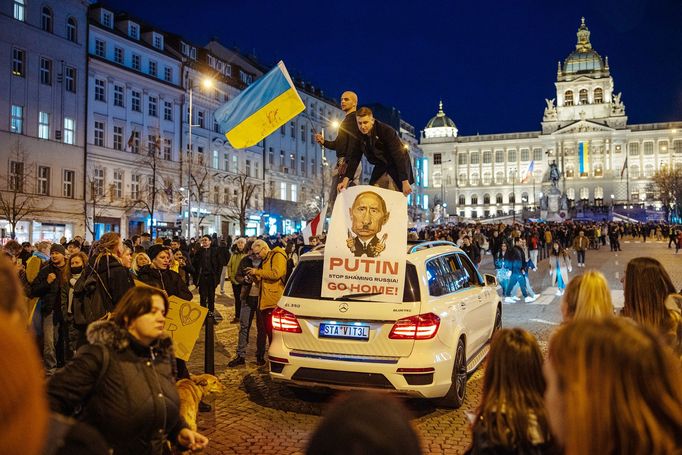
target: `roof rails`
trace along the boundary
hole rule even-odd
[[[434,241],[428,241],[419,243],[414,245],[408,250],[408,254],[413,253],[425,248],[431,248],[439,246],[451,246],[458,247],[455,243],[449,241],[438,240]]]

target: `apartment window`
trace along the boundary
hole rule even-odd
[[[116,47],[114,49],[114,61],[119,64],[123,64],[124,62],[124,51],[122,48]]]
[[[585,89],[581,89],[579,92],[579,104],[588,104],[588,91]]]
[[[44,58],[40,58],[40,76],[41,84],[47,85],[51,85],[52,81],[51,74],[52,76],[52,60]]]
[[[95,168],[93,176],[93,189],[96,196],[104,196],[104,168]]]
[[[573,104],[573,92],[569,90],[570,91],[566,91],[564,95],[564,105],[567,106],[572,106]]]
[[[290,136],[293,138],[295,138],[295,124],[296,123],[292,122],[290,124]]]
[[[268,160],[269,168],[272,169],[274,165],[274,151],[272,147],[270,147],[269,150],[268,156]],[[679,142],[682,143],[682,141]]]
[[[17,161],[10,161],[9,184],[9,191],[22,192],[24,191],[24,163]]]
[[[467,155],[464,153],[462,153],[458,155],[458,164],[461,165],[466,165],[467,163]]]
[[[76,91],[76,68],[66,66],[65,69],[65,89],[70,92],[75,93]]]
[[[72,42],[77,42],[77,25],[75,20],[73,17],[69,17],[67,20],[66,35],[68,40]]]
[[[157,34],[154,34],[153,41],[153,46],[159,49],[163,50],[164,46],[163,45],[163,40],[161,36]]]
[[[304,142],[306,138],[306,130],[305,125],[301,125],[300,128],[300,137],[302,142]]]
[[[96,121],[94,123],[94,145],[102,147],[104,146],[104,122]]]
[[[300,159],[300,174],[301,176],[305,176],[306,174],[305,157],[301,156]]]
[[[172,81],[172,73],[173,75],[172,68],[167,66],[164,69],[164,80],[169,82]]]
[[[75,171],[71,170],[63,170],[63,189],[62,196],[68,198],[74,198]]]
[[[147,146],[148,154],[151,155],[155,153],[159,156],[161,149],[160,139],[158,136],[154,135],[148,135],[148,142]]]
[[[124,107],[124,87],[120,85],[114,85],[114,106],[120,107]]]
[[[287,187],[286,182],[280,182],[280,199],[285,200],[287,199]]]
[[[113,173],[113,182],[112,195],[115,199],[119,199],[122,197],[123,179],[123,172],[119,170],[115,170]]]
[[[281,135],[285,135],[286,134],[286,130],[285,125],[282,125],[280,128],[280,133]]]
[[[49,117],[49,113],[45,112],[39,112],[39,123],[38,134],[40,139],[49,139],[50,134]]]
[[[296,202],[297,202],[298,197],[297,186],[296,184],[291,184],[291,201]]]
[[[168,121],[172,121],[172,103],[167,101],[164,101],[164,120]]]
[[[150,59],[149,64],[149,74],[156,77],[157,75],[157,70],[158,66],[156,61],[151,61]]]
[[[13,47],[12,54],[12,74],[16,76],[25,77],[25,52],[22,50]]]
[[[594,91],[594,103],[602,103],[603,101],[603,92],[602,88],[596,88]]]
[[[245,170],[246,176],[251,176],[251,160],[247,159],[245,162]]]
[[[229,155],[226,151],[223,155],[223,170],[225,171],[229,171]]]
[[[237,172],[239,171],[238,164],[238,157],[235,155],[233,155],[232,158],[232,169],[231,167],[232,172]]]
[[[317,176],[317,172],[316,161],[314,157],[311,161],[311,172],[313,177],[315,177]]]
[[[105,56],[105,42],[102,40],[96,39],[95,42],[95,55],[104,58]]]
[[[111,13],[107,11],[103,11],[102,14],[102,25],[109,28],[113,28],[112,14]]]
[[[47,32],[52,33],[53,29],[53,16],[52,12],[50,8],[44,5],[41,12],[41,29]]]
[[[95,100],[98,101],[104,102],[106,101],[105,94],[105,80],[99,79],[95,79]]]
[[[11,133],[23,134],[23,106],[12,105],[11,110]]]
[[[133,131],[129,140],[128,145],[131,150],[131,152],[137,154],[139,153],[140,145],[140,132],[138,131]]]
[[[157,108],[158,102],[156,97],[149,97],[148,102],[148,115],[153,117],[157,117],[158,115]]]
[[[644,142],[643,147],[643,154],[646,155],[653,155],[654,147],[652,146],[654,146],[653,142]]]
[[[140,71],[141,67],[141,56],[137,54],[133,54],[132,57],[132,67],[135,71],[136,70]]]
[[[138,199],[140,198],[140,194],[141,176],[140,174],[132,174],[131,177],[131,198],[134,199]]]
[[[201,128],[205,128],[205,115],[203,111],[197,111],[197,122],[199,127]]]
[[[139,39],[139,27],[137,24],[133,23],[129,23],[129,36],[135,39]]]
[[[295,173],[296,169],[296,159],[294,154],[290,154],[290,166],[289,164],[290,171],[292,174]]]
[[[114,126],[113,129],[113,148],[116,150],[122,150],[123,146],[122,144],[123,140],[123,127],[121,126]]]
[[[132,91],[131,94],[131,110],[137,112],[142,112],[141,109],[141,93],[138,91]]]
[[[260,165],[258,161],[257,161],[255,162],[254,163],[254,169],[255,167],[254,176],[256,178],[260,178]]]
[[[164,138],[163,145],[163,154],[162,158],[165,160],[170,161],[172,158],[172,140],[168,138]]]
[[[40,195],[49,195],[50,191],[50,167],[44,166],[38,166],[37,192]]]
[[[639,143],[630,143],[628,146],[629,151],[629,155],[634,156],[639,156]]]
[[[475,152],[470,154],[470,164],[473,165],[478,165],[480,156],[478,152]]]
[[[227,205],[228,204],[230,203],[230,189],[228,188],[224,188],[223,193],[223,203]]]
[[[25,19],[25,0],[14,0],[13,16],[15,20],[24,21]]]
[[[675,140],[674,139],[672,149],[673,147],[673,152],[676,154],[682,154],[682,140]]]
[[[64,133],[63,137],[64,139],[64,143],[69,144],[74,144],[75,134],[75,122],[73,119],[64,117]]]
[[[534,149],[533,150],[533,160],[536,161],[542,161],[543,156],[542,153],[542,149],[538,148]]]

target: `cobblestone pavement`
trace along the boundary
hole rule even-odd
[[[229,297],[217,296],[217,307],[225,319],[216,328],[216,374],[226,386],[226,392],[208,399],[214,406],[211,412],[201,413],[198,420],[199,430],[211,438],[207,454],[298,454],[304,452],[307,440],[333,396],[328,394],[296,394],[287,388],[271,382],[266,368],[255,366],[255,322],[252,329],[246,366],[229,369],[225,365],[235,354],[238,324],[229,324],[234,312],[232,301]],[[482,368],[469,379],[466,401],[458,410],[439,409],[422,400],[409,399],[404,402],[414,415],[413,423],[421,438],[424,452],[432,454],[462,454],[470,442],[469,428],[466,414],[475,410],[481,396]],[[634,257],[648,255],[660,260],[672,276],[677,288],[682,287],[682,254],[674,256],[674,250],[667,249],[667,242],[650,242],[644,243],[623,241],[623,252],[611,253],[608,246],[587,252],[586,269],[595,268],[605,274],[613,291],[615,305],[622,305],[622,287],[619,281],[628,261]],[[555,288],[549,288],[547,260],[539,261],[537,272],[531,272],[531,284],[541,297],[532,304],[522,303],[503,305],[503,325],[522,327],[534,333],[544,348],[552,331],[560,320],[559,297],[554,296]],[[190,362],[190,370],[198,373],[203,371],[203,331]],[[486,256],[480,269],[484,272],[492,271],[490,257]],[[572,277],[583,270],[576,267],[574,254]]]

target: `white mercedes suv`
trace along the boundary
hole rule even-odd
[[[287,283],[284,294],[272,316],[273,340],[269,350],[270,374],[273,380],[299,387],[345,389],[377,389],[412,396],[435,399],[440,406],[459,408],[465,397],[467,379],[487,355],[492,334],[501,326],[502,306],[495,277],[491,275],[481,276],[465,253],[450,242],[435,241],[409,244],[404,295],[392,303],[367,301],[371,296],[364,294],[349,295],[338,299],[320,298],[323,268],[323,250],[316,250],[304,255]]]

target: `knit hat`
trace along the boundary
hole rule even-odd
[[[62,255],[66,255],[66,251],[64,246],[58,243],[53,243],[50,250],[50,254],[57,252],[57,253],[61,253]]]
[[[147,255],[149,256],[150,260],[152,260],[162,252],[168,250],[168,247],[165,246],[161,244],[155,244],[151,246],[150,246],[148,250],[147,251]]]
[[[17,454],[36,455],[41,454],[45,440],[48,418],[48,408],[44,382],[44,373],[40,363],[38,352],[28,333],[24,328],[10,322],[6,313],[0,312],[0,350],[0,371],[4,372],[0,377],[0,454]]]

